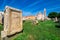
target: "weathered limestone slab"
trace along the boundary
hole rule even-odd
[[[1,40],[7,40],[7,33],[5,31],[1,31]]]
[[[3,12],[0,12],[0,24],[2,24]]]
[[[11,35],[16,33],[17,32],[23,31],[22,30],[22,11],[8,6],[6,6],[4,14],[4,31],[7,32],[7,35]]]
[[[1,37],[3,38],[7,36],[6,32],[5,31],[1,31]]]

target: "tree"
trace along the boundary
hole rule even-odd
[[[60,18],[60,14],[59,12],[57,17]]]
[[[57,12],[53,12],[49,13],[48,17],[52,19],[53,21],[54,19],[54,23],[55,22],[59,20],[57,19],[58,13]]]
[[[57,17],[58,17],[59,24],[60,22],[60,14],[59,12]]]
[[[53,18],[57,17],[57,12],[52,12],[50,13],[49,13],[48,17],[51,18]]]

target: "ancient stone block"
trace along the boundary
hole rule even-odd
[[[5,31],[1,31],[1,37],[3,38],[7,36],[6,32]]]
[[[17,32],[23,31],[22,30],[22,11],[8,6],[6,6],[4,14],[4,31],[8,32],[7,33],[7,35],[11,35],[16,33]]]

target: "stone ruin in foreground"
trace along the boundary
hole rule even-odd
[[[7,36],[12,35],[18,32],[21,32],[22,30],[22,11],[18,9],[13,8],[11,7],[7,6],[5,7],[4,16],[4,28],[2,32],[1,30],[1,38],[3,38]]]

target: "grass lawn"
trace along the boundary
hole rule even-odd
[[[15,35],[16,36],[11,37],[10,40],[60,40],[60,29],[55,27],[55,23],[52,21],[45,21],[43,22],[39,21],[38,25],[31,24],[33,23],[30,21],[25,21],[23,24],[23,32]],[[0,29],[1,29],[1,28],[0,27]]]
[[[0,40],[1,40],[1,32],[3,29],[3,27],[1,23],[0,26]]]

